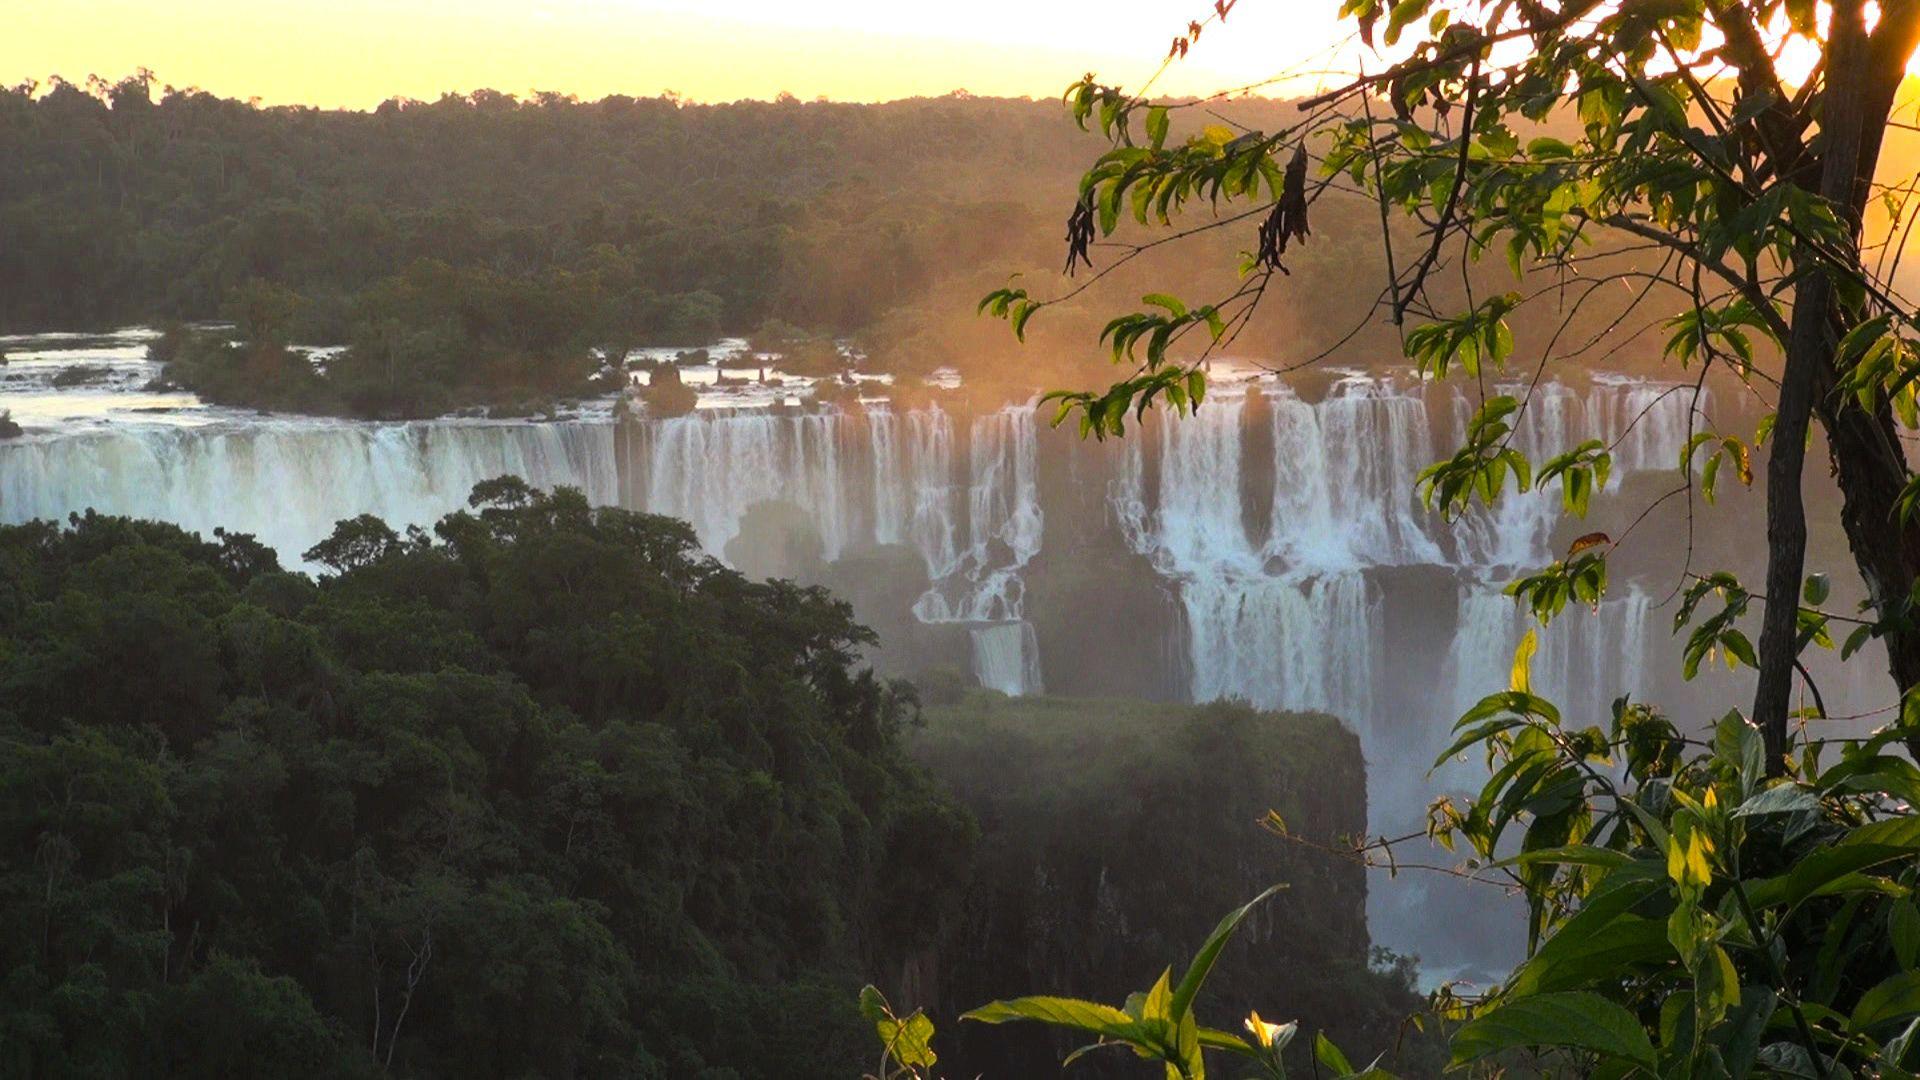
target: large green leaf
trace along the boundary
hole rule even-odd
[[[1889,1021],[1920,1014],[1920,972],[1909,971],[1891,977],[1866,991],[1861,997],[1848,1021],[1848,1028],[1851,1033],[1862,1033]]]
[[[1221,1050],[1246,1056],[1257,1056],[1258,1052],[1244,1038],[1231,1033],[1210,1028],[1198,1027],[1196,1033],[1198,1044],[1205,1048]]]
[[[902,1065],[919,1068],[928,1068],[937,1063],[937,1056],[930,1046],[934,1032],[934,1024],[924,1013],[917,1010],[903,1020],[883,1019],[875,1025],[879,1036],[894,1059]]]
[[[1270,887],[1241,907],[1223,918],[1205,940],[1172,993],[1168,1014],[1177,1019],[1184,1016],[1226,944],[1241,922],[1256,906],[1287,886],[1282,883]]]
[[[1539,864],[1596,866],[1611,869],[1628,869],[1630,874],[1644,868],[1650,876],[1663,872],[1651,861],[1639,860],[1623,852],[1585,844],[1573,844],[1527,851],[1491,864],[1491,868],[1512,865],[1529,866]]]
[[[1510,979],[1506,992],[1515,996],[1573,990],[1598,982],[1615,981],[1638,966],[1677,959],[1664,920],[1627,915],[1593,929],[1570,932],[1565,928],[1553,935]]]
[[[1859,826],[1847,833],[1838,843],[1843,846],[1866,845],[1905,849],[1911,851],[1920,849],[1920,815],[1903,815]]]
[[[1747,886],[1751,903],[1761,907],[1779,905],[1794,906],[1812,896],[1874,891],[1898,893],[1904,891],[1887,879],[1859,873],[1869,868],[1911,855],[1909,849],[1869,844],[1843,845],[1812,852],[1799,861],[1788,874],[1759,881]]]
[[[1539,994],[1508,1001],[1486,1012],[1460,1029],[1452,1039],[1452,1063],[1457,1066],[1504,1050],[1520,1048],[1565,1048],[1589,1051],[1653,1069],[1657,1058],[1651,1041],[1636,1018],[1623,1007],[1592,992]]]
[[[995,1024],[1020,1020],[1031,1020],[1113,1037],[1122,1037],[1135,1032],[1135,1022],[1126,1013],[1114,1007],[1084,1000],[1047,996],[1031,996],[992,1002],[963,1014],[961,1019]]]
[[[1735,817],[1788,813],[1820,808],[1819,799],[1813,791],[1801,785],[1790,783],[1783,783],[1756,793],[1744,801],[1734,812]]]

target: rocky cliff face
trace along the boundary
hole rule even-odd
[[[1202,1022],[1236,1030],[1250,1009],[1330,1028],[1352,1045],[1386,1049],[1395,1023],[1413,1004],[1402,983],[1369,971],[1365,869],[1322,850],[1366,830],[1365,775],[1357,738],[1326,715],[1265,713],[1240,705],[1181,706],[1094,700],[1012,699],[979,693],[958,704],[933,707],[912,749],[977,817],[981,831],[971,885],[941,949],[905,966],[896,986],[903,999],[930,1009],[940,1020],[944,1071],[950,1076],[1046,1076],[1077,1043],[1034,1027],[959,1024],[956,1013],[995,998],[1045,992],[1119,1003],[1172,965],[1177,973],[1221,916],[1277,881],[1289,885],[1245,923],[1200,1000]],[[1089,1075],[1132,1076],[1140,1064],[1122,1050],[1075,1063]],[[1259,824],[1270,809],[1284,818],[1293,839],[1282,839]]]

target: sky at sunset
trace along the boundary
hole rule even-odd
[[[125,0],[8,0],[10,25],[0,37],[0,83],[58,74],[76,82],[95,72],[114,80],[144,65],[166,83],[273,103],[368,108],[391,96],[432,98],[447,90],[555,90],[592,99],[612,93],[647,96],[671,90],[701,102],[770,97],[786,91],[806,99],[881,100],[965,90],[981,95],[1052,96],[1085,70],[1134,88],[1155,71],[1176,31],[1211,11],[1211,0],[975,0],[954,4],[904,0],[294,0],[183,0],[166,4]],[[1345,29],[1336,25],[1337,0],[1240,0],[1223,27],[1212,27],[1188,60],[1171,69],[1155,88],[1166,93],[1208,92],[1296,72],[1301,75],[1266,92],[1304,92],[1331,60]]]

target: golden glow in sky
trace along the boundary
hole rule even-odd
[[[272,103],[368,108],[391,96],[432,98],[447,90],[558,91],[592,99],[612,93],[648,96],[671,90],[701,102],[771,97],[786,91],[805,99],[881,100],[965,90],[982,95],[1051,96],[1088,69],[1109,81],[1136,88],[1157,68],[1175,34],[1211,10],[1211,0],[970,0],[964,3],[876,0],[272,0],[3,0],[10,9],[0,41],[0,83],[57,74],[76,82],[96,73],[115,80],[145,65],[163,82]],[[1349,29],[1335,19],[1340,0],[1239,0],[1224,26],[1212,26],[1192,53],[1155,87],[1165,93],[1198,93],[1265,80],[1281,72],[1309,73],[1277,89],[1291,93],[1310,88]]]

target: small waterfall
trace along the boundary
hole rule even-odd
[[[924,540],[921,549],[928,556],[933,585],[915,605],[915,614],[925,623],[984,622],[999,625],[973,631],[975,670],[983,685],[1020,688],[1008,692],[1032,692],[1040,686],[1037,637],[1024,619],[1025,589],[1022,571],[1040,549],[1044,524],[1038,493],[1037,435],[1032,407],[1012,406],[974,418],[969,431],[969,465],[966,497],[967,545],[957,552],[943,546],[939,550],[949,561],[937,567]],[[930,423],[921,441],[931,464],[951,442],[937,423]],[[1007,657],[1010,649],[1019,651],[1017,664]],[[929,511],[926,526],[939,519]]]
[[[1357,564],[1348,537],[1336,524],[1327,446],[1317,410],[1290,393],[1267,395],[1272,408],[1274,486],[1267,554],[1293,565],[1333,567]]]
[[[1588,430],[1616,445],[1613,451],[1617,468],[1625,472],[1673,471],[1679,467],[1681,452],[1691,434],[1707,427],[1707,420],[1694,414],[1694,387],[1686,385],[1662,385],[1633,381],[1608,380],[1596,382],[1586,401]],[[1712,390],[1703,387],[1699,392],[1699,410],[1710,417],[1713,404]]]
[[[169,521],[207,535],[216,527],[254,534],[292,565],[302,552],[331,533],[336,521],[364,513],[377,514],[397,530],[426,525],[465,505],[473,484],[505,474],[518,475],[537,487],[577,486],[597,505],[616,503],[619,489],[612,424],[602,421],[507,424],[449,421],[380,424],[268,421],[248,425],[128,426],[56,438],[0,443],[0,521],[15,523],[38,518],[58,519],[82,509]]]
[[[1262,708],[1325,711],[1349,720],[1364,735],[1372,715],[1373,679],[1380,647],[1377,609],[1362,573],[1350,571],[1317,575],[1204,574],[1182,583],[1181,596],[1189,628],[1193,699],[1242,698]]]
[[[1039,667],[1038,642],[1031,623],[1020,621],[975,627],[971,632],[974,674],[981,686],[1018,696],[1045,692]]]
[[[899,442],[899,418],[888,409],[871,409],[866,414],[869,436],[868,450],[872,465],[875,541],[882,544],[902,543],[905,538],[911,493],[903,473]]]
[[[1365,407],[1342,404],[1330,422],[1317,410],[1285,395],[1274,406],[1276,470],[1272,539],[1257,548],[1243,520],[1239,499],[1244,398],[1222,397],[1188,418],[1159,423],[1160,483],[1154,511],[1148,513],[1144,460],[1138,447],[1124,455],[1121,475],[1110,487],[1110,505],[1131,545],[1178,585],[1188,633],[1188,662],[1193,700],[1239,697],[1262,707],[1327,710],[1342,715],[1364,730],[1372,713],[1373,674],[1380,643],[1377,607],[1353,554],[1355,547],[1391,548],[1396,534],[1392,525],[1368,534],[1342,513],[1380,512],[1386,500],[1383,478],[1394,474],[1393,465],[1344,478],[1349,484],[1376,483],[1375,497],[1321,498],[1335,482],[1317,465],[1332,460],[1327,431],[1346,439],[1398,427],[1391,419],[1367,419]]]

